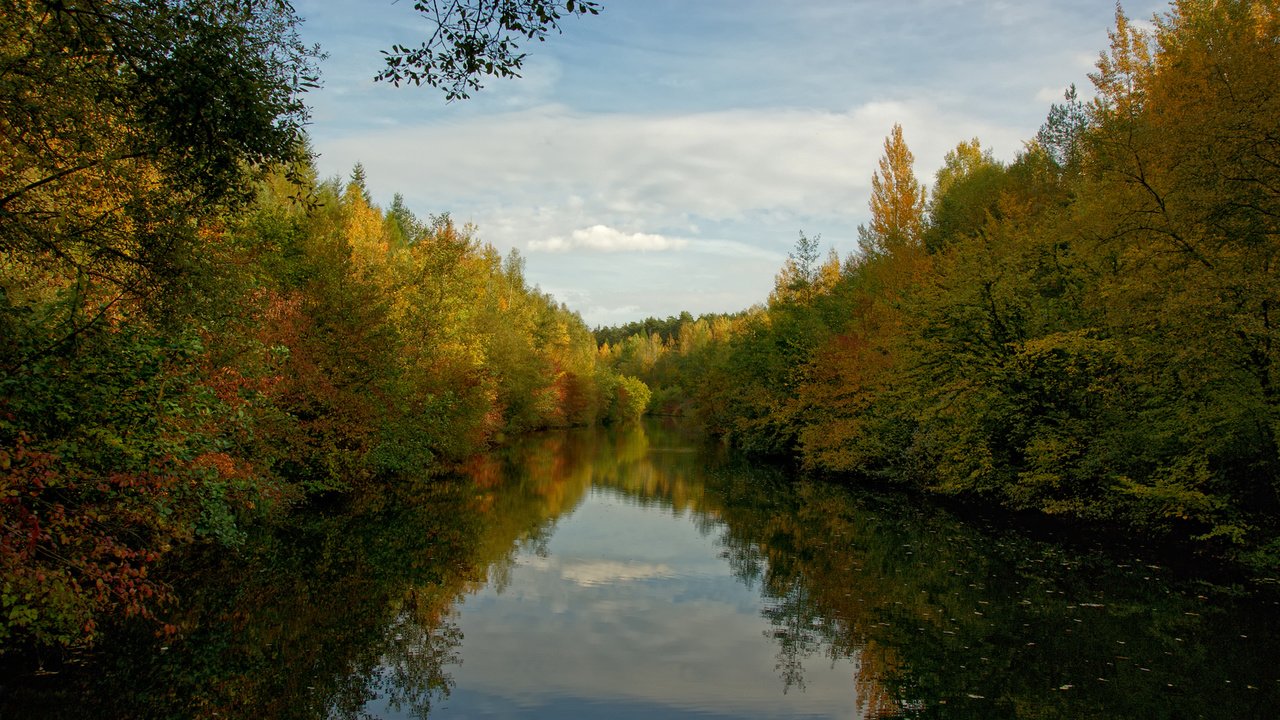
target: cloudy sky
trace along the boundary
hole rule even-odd
[[[295,0],[306,40],[325,50],[324,88],[312,94],[312,137],[322,175],[347,175],[356,161],[364,163],[375,200],[385,205],[397,191],[420,216],[444,211],[477,227],[479,237],[504,252],[516,247],[527,259],[527,278],[580,312],[589,325],[608,325],[654,316],[740,310],[765,299],[782,262],[802,231],[845,255],[856,247],[856,227],[866,221],[870,180],[891,125],[900,122],[925,184],[956,142],[976,137],[1000,159],[1012,159],[1070,83],[1087,93],[1088,77],[1114,18],[1114,0],[605,0],[600,16],[567,20],[563,34],[530,46],[523,79],[494,81],[470,100],[447,104],[438,90],[373,83],[383,49],[395,43],[415,45],[430,31],[408,0]],[[1131,0],[1124,5],[1130,17],[1147,19],[1165,3]]]

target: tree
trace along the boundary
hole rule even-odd
[[[943,166],[937,171],[929,205],[931,210],[935,207],[940,198],[946,195],[958,181],[973,174],[982,168],[995,163],[990,150],[983,150],[977,137],[967,141],[962,141],[944,156]]]
[[[820,257],[820,234],[811,238],[801,232],[793,250],[789,252],[783,267],[775,279],[775,287],[771,300],[775,302],[791,299],[804,299],[809,293],[810,289],[818,279],[820,268],[818,261]]]
[[[314,84],[314,53],[300,44],[293,30],[298,19],[286,3],[269,0],[190,0],[183,2],[108,3],[7,0],[0,25],[0,143],[0,249],[10,260],[3,304],[20,315],[53,296],[27,290],[62,288],[59,327],[48,342],[28,347],[21,356],[0,358],[10,368],[38,354],[56,352],[96,323],[145,299],[153,316],[172,310],[179,318],[208,268],[206,255],[193,250],[199,223],[251,198],[255,176],[268,165],[289,163],[307,154],[301,131],[308,114],[300,96]]]
[[[900,248],[920,245],[923,226],[925,194],[913,172],[914,157],[904,141],[901,124],[895,124],[884,144],[884,153],[879,162],[879,170],[872,176],[872,193],[869,203],[872,217],[869,226],[859,226],[859,243],[865,255],[890,253]]]
[[[612,390],[612,401],[606,416],[607,421],[613,423],[621,423],[634,422],[642,416],[648,407],[651,397],[651,390],[640,380],[632,376],[622,375],[616,377]]]
[[[421,238],[425,230],[423,224],[407,206],[401,193],[395,193],[391,204],[386,213],[387,232],[391,238],[393,247],[401,247],[412,244]]]
[[[590,0],[509,0],[416,0],[413,8],[423,14],[434,29],[430,37],[415,49],[398,43],[384,53],[386,66],[375,78],[399,86],[403,81],[419,85],[424,83],[444,91],[448,101],[469,98],[470,92],[480,90],[483,75],[501,78],[518,77],[526,54],[519,52],[520,43],[526,41],[544,42],[551,31],[559,31],[562,12],[572,16],[600,13],[600,3]]]
[[[1073,83],[1064,93],[1064,102],[1053,104],[1046,120],[1036,135],[1036,141],[1049,155],[1058,167],[1064,169],[1077,168],[1083,156],[1082,138],[1088,124],[1088,113],[1085,105],[1078,98],[1076,88]]]
[[[373,205],[373,200],[367,186],[367,176],[365,168],[361,162],[357,162],[353,167],[348,183],[348,190],[354,188],[362,198],[365,204],[370,206]]]
[[[1280,10],[1275,2],[1183,0],[1156,21],[1153,31],[1138,30],[1119,12],[1109,52],[1100,59],[1093,79],[1100,95],[1090,108],[1093,129],[1087,138],[1093,155],[1089,191],[1081,205],[1081,223],[1095,238],[1101,273],[1097,290],[1108,327],[1121,338],[1141,372],[1135,376],[1148,402],[1145,422],[1164,437],[1153,471],[1125,484],[1143,519],[1176,518],[1203,538],[1236,547],[1274,543],[1265,562],[1276,564],[1277,519],[1280,515],[1280,390],[1280,337],[1274,317],[1280,298],[1276,270],[1280,256],[1280,194],[1277,182],[1280,152],[1274,125],[1280,106],[1275,77],[1280,71]]]
[[[0,510],[0,576],[4,576],[0,636],[55,644],[93,635],[99,617],[150,614],[166,589],[149,571],[169,548],[201,538],[234,543],[236,514],[253,508],[274,491],[269,475],[240,456],[255,393],[242,375],[213,361],[218,333],[242,314],[249,256],[226,229],[231,215],[251,201],[264,170],[305,157],[303,92],[314,85],[314,53],[297,41],[293,9],[280,0],[154,0],[147,2],[3,0],[0,5],[0,334]]]
[[[945,155],[943,166],[937,172],[928,207],[928,219],[923,234],[924,246],[932,253],[937,253],[959,236],[978,232],[989,217],[998,213],[998,202],[1006,181],[1006,174],[1002,165],[994,160],[989,150],[983,151],[978,138],[963,141]]]

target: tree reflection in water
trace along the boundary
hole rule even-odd
[[[236,558],[188,557],[172,618],[177,634],[157,639],[152,626],[119,626],[90,664],[66,663],[59,674],[9,684],[0,715],[32,718],[159,717],[358,718],[373,706],[425,718],[448,692],[462,639],[454,611],[459,599],[488,585],[505,586],[519,552],[536,552],[594,489],[687,517],[719,550],[731,574],[760,597],[760,613],[775,646],[780,692],[804,690],[807,665],[845,662],[854,670],[848,686],[861,718],[918,717],[1263,717],[1280,702],[1275,604],[1235,596],[1231,590],[1180,580],[1155,564],[977,527],[902,497],[861,493],[736,458],[672,425],[652,423],[639,428],[578,430],[538,435],[472,461],[468,481],[408,487],[301,513],[285,526],[259,531]]]
[[[624,494],[636,502],[690,514],[706,534],[714,535],[735,576],[762,594],[762,613],[778,646],[777,667],[783,689],[804,689],[805,663],[853,659],[857,674],[851,681],[860,717],[1258,717],[1280,704],[1280,657],[1274,600],[1242,597],[1237,589],[1181,578],[1162,566],[1122,553],[1064,544],[959,520],[942,509],[921,506],[909,497],[877,495],[813,480],[706,448],[672,424],[606,432],[592,431],[550,436],[517,452],[511,466],[538,469],[518,475],[517,483],[539,499],[544,528],[581,501],[593,485]]]
[[[194,556],[186,558],[177,590],[180,605],[169,618],[177,632],[158,637],[151,624],[130,623],[109,630],[102,648],[90,658],[66,662],[57,672],[14,685],[0,706],[0,716],[32,718],[197,718],[230,717],[290,718],[361,717],[368,700],[382,696],[389,704],[425,718],[434,700],[447,693],[450,683],[447,668],[461,639],[450,617],[453,601],[484,578],[475,557],[481,530],[475,490],[462,482],[389,491],[299,513],[285,526],[257,530],[237,557]]]

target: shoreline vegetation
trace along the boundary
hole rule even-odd
[[[317,86],[316,49],[301,44],[290,4],[273,0],[95,4],[10,0],[0,13],[0,358],[0,649],[6,655],[91,646],[104,623],[142,617],[160,634],[174,633],[179,578],[165,577],[166,560],[194,549],[235,553],[254,524],[284,518],[290,506],[325,494],[348,493],[440,473],[507,435],[543,428],[631,420],[644,411],[648,388],[597,363],[595,339],[578,315],[526,282],[519,253],[503,256],[444,214],[420,220],[397,198],[385,210],[372,203],[359,165],[347,181],[317,178],[306,142],[304,92]]]
[[[1280,115],[1280,8],[1268,2],[1178,2],[1149,29],[1141,29],[1118,10],[1110,44],[1092,75],[1095,99],[1083,101],[1072,87],[1014,161],[997,162],[975,137],[950,151],[928,190],[917,178],[901,126],[894,127],[872,180],[871,221],[860,228],[860,250],[846,258],[822,254],[820,238],[801,235],[765,303],[736,314],[656,318],[595,331],[610,366],[644,381],[653,389],[653,413],[684,415],[746,452],[797,460],[808,471],[914,490],[974,507],[1037,515],[1176,547],[1234,567],[1259,585],[1280,585],[1280,458],[1277,454],[1277,263],[1280,259],[1280,148],[1275,122]]]
[[[315,50],[299,43],[292,9],[273,0],[121,4],[99,13],[73,3],[9,0],[0,33],[0,407],[0,652],[11,657],[92,646],[104,624],[140,617],[162,636],[175,633],[175,580],[159,570],[181,552],[236,552],[250,529],[318,496],[349,495],[441,472],[509,436],[549,427],[632,421],[646,411],[682,415],[748,453],[796,458],[807,470],[905,487],[977,505],[1107,525],[1216,558],[1273,585],[1280,569],[1280,394],[1276,377],[1280,247],[1280,10],[1275,2],[1178,2],[1147,31],[1117,12],[1111,47],[1099,60],[1093,101],[1069,93],[1014,162],[998,163],[975,139],[956,146],[928,190],[916,178],[901,127],[887,138],[858,254],[839,259],[803,233],[766,303],[734,315],[677,318],[592,332],[577,314],[527,282],[518,252],[503,256],[445,214],[417,217],[398,195],[385,210],[371,201],[360,165],[347,180],[317,178],[306,143],[304,92],[316,86]]]
[[[445,474],[504,438],[542,429],[635,421],[648,405],[648,387],[597,362],[595,342],[581,317],[525,281],[518,251],[504,257],[443,214],[421,222],[397,199],[386,212],[369,201],[359,166],[349,182],[304,180],[309,203],[291,200],[299,185],[276,174],[262,181],[252,205],[207,230],[191,249],[213,277],[193,292],[217,294],[216,302],[167,308],[175,317],[153,320],[153,303],[117,307],[67,341],[60,315],[77,313],[62,290],[27,297],[45,322],[21,327],[0,421],[13,439],[3,458],[6,472],[5,639],[57,645],[93,640],[100,615],[139,615],[160,622],[174,589],[152,572],[177,548],[205,545],[237,549],[249,524],[273,520],[307,499],[367,492],[377,487]],[[49,285],[64,279],[29,265],[26,277]],[[110,303],[90,294],[78,303]]]

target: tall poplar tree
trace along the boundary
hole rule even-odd
[[[913,173],[914,157],[904,140],[901,125],[896,123],[884,143],[884,153],[879,162],[879,169],[872,176],[872,193],[869,203],[872,216],[870,224],[859,227],[859,243],[864,255],[889,254],[902,247],[917,246],[921,243],[925,203],[925,192]]]

